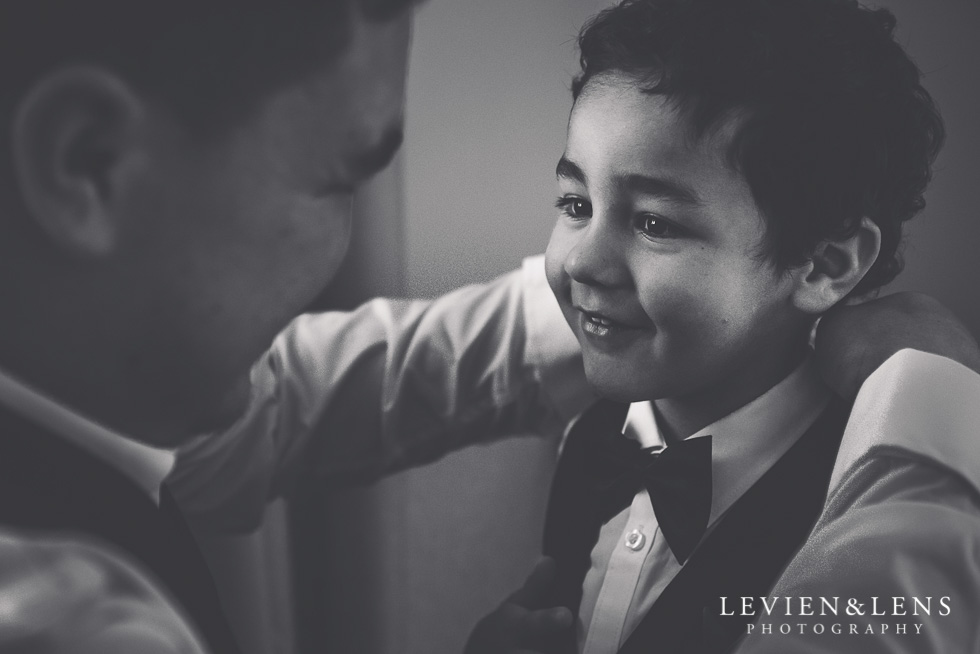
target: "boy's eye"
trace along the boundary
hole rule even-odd
[[[671,238],[679,235],[679,229],[673,224],[662,217],[650,214],[645,214],[637,217],[637,228],[645,235],[656,238]]]
[[[573,196],[562,196],[556,202],[556,207],[569,217],[576,218],[584,218],[591,217],[592,211],[591,203],[579,197]]]

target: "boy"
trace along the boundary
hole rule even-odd
[[[572,423],[556,475],[545,533],[545,553],[557,559],[557,601],[577,615],[578,651],[595,654],[615,651],[728,652],[756,614],[726,609],[720,598],[763,597],[805,539],[823,504],[848,411],[815,376],[808,358],[808,337],[815,319],[843,299],[873,291],[897,275],[901,224],[921,209],[932,162],[943,140],[943,124],[913,64],[893,39],[894,18],[885,10],[870,11],[849,0],[626,0],[589,22],[580,38],[582,73],[574,83],[566,149],[557,166],[560,214],[547,251],[548,280],[581,346],[589,383],[605,399]]]

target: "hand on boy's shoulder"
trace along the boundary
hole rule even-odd
[[[877,298],[860,304],[837,306],[823,317],[817,331],[815,346],[816,361],[824,379],[833,390],[844,398],[853,399],[865,380],[892,355],[903,349],[909,348],[947,357],[980,373],[980,349],[971,333],[950,311],[934,298],[920,293],[903,292]]]
[[[204,654],[205,649],[183,618],[151,581],[118,555],[93,543],[63,539],[27,538],[6,530],[0,530],[0,651],[88,654]]]

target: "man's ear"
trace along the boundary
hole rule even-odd
[[[819,244],[809,261],[792,273],[797,277],[792,297],[793,304],[803,312],[813,315],[818,315],[828,310],[847,295],[862,279],[877,259],[880,250],[881,236],[879,227],[865,216],[854,235],[842,241],[825,241]]]
[[[144,114],[143,104],[123,80],[109,71],[93,66],[74,66],[56,70],[38,81],[18,102],[11,126],[12,161],[19,190],[29,216],[54,243],[79,257],[96,257],[107,255],[114,250],[124,216],[120,204],[134,166],[141,166],[139,126]]]

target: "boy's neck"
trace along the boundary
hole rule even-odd
[[[792,348],[785,356],[769,357],[767,361],[760,361],[755,365],[746,367],[712,387],[703,389],[696,393],[683,396],[657,399],[653,401],[656,412],[659,431],[667,443],[683,439],[737,410],[765,393],[784,379],[803,362],[808,353],[808,347],[804,345]]]

